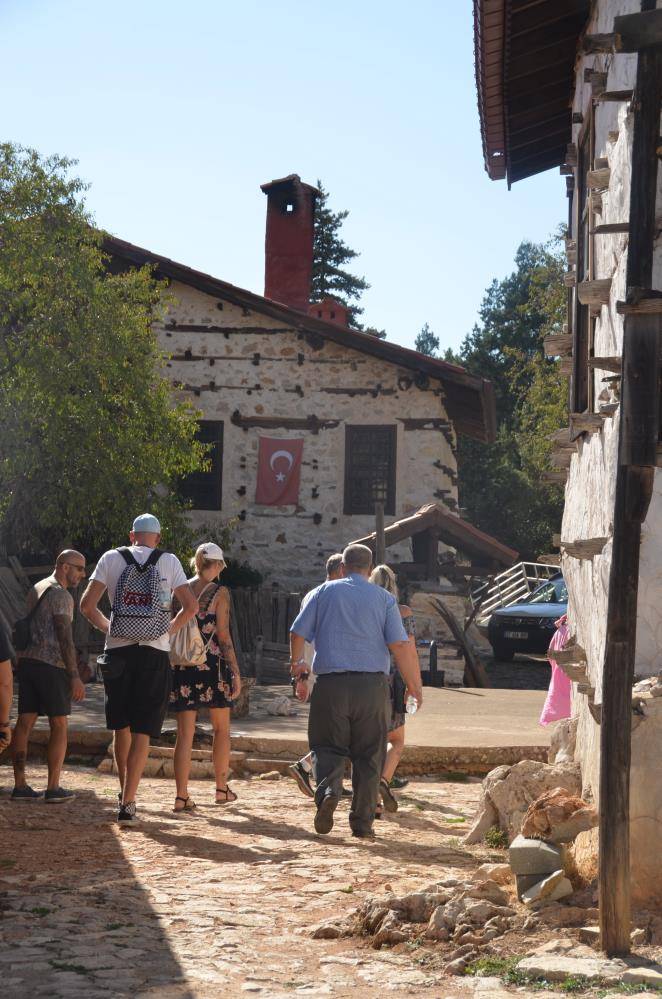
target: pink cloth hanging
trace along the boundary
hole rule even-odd
[[[546,700],[540,718],[540,725],[546,725],[571,716],[571,681],[554,660],[550,659],[552,674]],[[569,638],[569,628],[567,622],[567,615],[563,615],[555,623],[556,631],[550,643],[549,649],[559,651],[563,649]]]

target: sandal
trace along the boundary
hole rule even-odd
[[[398,809],[398,802],[391,790],[388,783],[385,778],[380,779],[379,791],[383,804],[385,810],[390,813],[395,813]]]
[[[220,805],[224,804],[231,803],[237,800],[237,795],[228,787],[230,786],[226,784],[225,788],[216,788],[216,804]],[[224,799],[219,801],[218,794],[226,796]]]
[[[196,806],[189,796],[185,798],[180,796],[176,796],[175,801],[175,806],[172,811],[175,813],[187,812],[191,812],[195,810]],[[183,802],[182,807],[177,807],[177,802]]]

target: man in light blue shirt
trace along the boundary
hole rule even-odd
[[[317,680],[312,693],[308,733],[311,750],[315,753],[317,782],[315,828],[318,833],[327,833],[333,828],[333,814],[340,798],[346,758],[352,761],[353,796],[349,819],[353,835],[359,838],[373,838],[372,827],[379,791],[379,783],[386,747],[390,712],[387,677],[392,653],[410,693],[420,705],[422,701],[420,670],[414,660],[395,597],[368,581],[373,555],[365,545],[349,545],[343,553],[343,578],[323,584],[313,591],[291,627],[292,674],[297,675],[307,669],[303,656],[304,642],[315,644],[313,667]]]

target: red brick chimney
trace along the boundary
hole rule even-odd
[[[307,312],[311,295],[314,209],[318,190],[313,186],[303,183],[298,175],[292,174],[287,177],[275,180],[261,186],[261,190],[267,195],[267,210],[265,252],[265,297],[302,312]]]

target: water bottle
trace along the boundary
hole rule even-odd
[[[408,715],[412,715],[415,714],[418,708],[418,703],[415,697],[409,695],[406,701],[405,710]]]

